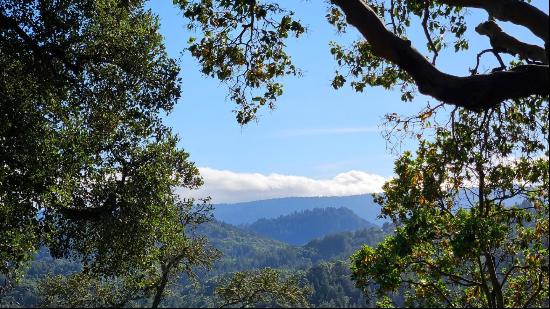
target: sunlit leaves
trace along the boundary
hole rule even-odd
[[[294,14],[281,8],[278,4],[260,1],[229,1],[217,0],[213,1],[177,1],[185,16],[189,20],[188,29],[199,30],[199,37],[189,40],[189,52],[200,62],[202,73],[218,79],[228,86],[229,99],[238,105],[237,119],[240,124],[245,124],[254,119],[259,109],[263,106],[274,108],[275,101],[283,92],[282,84],[276,80],[286,76],[300,74],[285,50],[287,40],[292,37],[299,37],[305,30],[301,23],[294,18]]]
[[[413,98],[411,79],[403,70],[379,57],[375,56],[369,43],[365,41],[358,41],[348,50],[335,42],[330,42],[330,51],[340,67],[345,68],[344,73],[337,71],[332,83],[332,86],[337,89],[343,86],[348,79],[352,80],[350,84],[355,91],[362,92],[368,86],[381,86],[387,89],[391,89],[395,86],[400,86],[404,100],[409,101]]]
[[[300,274],[286,275],[280,271],[268,268],[246,272],[238,272],[220,282],[215,292],[221,303],[220,307],[240,307],[244,308],[249,307],[268,306],[297,307],[309,307],[308,297],[311,293],[308,286],[304,286],[304,281]]]
[[[382,216],[390,218],[397,226],[395,234],[374,248],[365,247],[352,256],[353,277],[357,285],[367,292],[374,287],[379,293],[375,296],[387,302],[388,291],[408,291],[405,302],[409,306],[459,306],[463,307],[510,306],[542,306],[548,295],[548,135],[547,130],[548,99],[531,97],[515,102],[507,102],[498,108],[478,113],[455,109],[448,126],[434,127],[435,137],[432,141],[421,140],[416,155],[406,152],[395,163],[396,177],[384,185],[384,193],[374,198],[382,207]]]
[[[452,45],[455,51],[468,49],[468,41],[464,36],[467,29],[464,10],[458,7],[452,7],[442,4],[437,1],[410,1],[390,0],[386,1],[366,1],[384,22],[387,28],[401,38],[407,39],[407,32],[415,31],[420,33],[424,31],[428,37],[426,49],[433,59],[438,53]],[[363,40],[359,40],[347,47],[340,46],[335,43],[331,43],[331,51],[340,68],[337,72],[332,84],[336,88],[341,88],[347,81],[354,90],[362,93],[367,86],[381,86],[387,89],[398,86],[402,94],[401,99],[405,101],[410,101],[414,98],[415,86],[410,77],[396,66],[388,61],[374,55],[368,43]],[[330,6],[327,20],[336,27],[338,32],[344,32],[347,25],[344,14],[335,6]],[[418,42],[412,42],[413,47]],[[425,24],[421,21],[425,20]]]

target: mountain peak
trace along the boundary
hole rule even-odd
[[[364,195],[322,197],[290,197],[229,204],[221,204],[215,205],[215,210],[214,215],[218,220],[235,225],[250,224],[262,218],[271,219],[305,210],[310,210],[316,208],[326,208],[330,207],[337,208],[344,207],[351,210],[362,219],[381,225],[387,221],[377,218],[380,213],[380,206],[376,204],[370,194]]]
[[[275,239],[293,245],[302,245],[314,239],[323,237],[327,235],[342,232],[368,228],[377,226],[361,218],[348,208],[340,207],[341,208],[330,207],[326,208],[317,208],[298,211],[272,219],[267,219],[263,218],[245,227],[255,232],[260,235]]]

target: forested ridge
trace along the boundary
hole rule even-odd
[[[272,219],[261,219],[244,227],[261,235],[295,245],[302,245],[313,239],[337,232],[357,230],[361,228],[376,227],[371,223],[366,221],[357,216],[353,211],[343,208],[331,208],[306,210],[279,217]]]
[[[371,194],[361,194],[363,195],[341,196],[305,197],[292,197],[262,200],[236,203],[222,204],[216,204],[213,212],[215,217],[222,221],[236,225],[247,224],[251,224],[261,219],[274,219],[281,216],[287,215],[295,211],[300,211],[311,210],[317,208],[327,208],[331,207],[338,208],[344,207],[353,211],[356,215],[365,220],[373,223],[382,224],[384,221],[378,218],[380,211],[380,206],[375,203]]]
[[[312,306],[331,307],[329,306],[360,307],[366,305],[366,300],[350,279],[349,256],[364,244],[374,245],[383,239],[386,234],[379,227],[359,228],[354,231],[332,234],[312,241],[302,246],[295,246],[262,236],[248,230],[217,221],[203,224],[196,232],[207,237],[214,247],[221,251],[222,257],[215,262],[211,271],[199,273],[200,281],[200,288],[196,287],[183,276],[171,289],[171,293],[164,302],[164,306],[181,307],[200,307],[217,305],[213,293],[219,279],[235,272],[266,268],[276,268],[288,273],[302,272],[307,283],[313,287],[313,292],[308,301]],[[28,268],[22,282],[2,301],[1,306],[35,307],[40,305],[39,282],[45,275],[67,275],[81,270],[82,265],[73,261],[62,259],[53,259],[46,248],[41,248]],[[318,209],[321,219],[330,220],[333,209]],[[291,214],[287,217],[295,216],[296,220],[306,221],[312,219],[298,214]],[[295,230],[288,233],[294,233],[299,236]],[[140,304],[138,299],[135,304]]]

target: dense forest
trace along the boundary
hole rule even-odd
[[[171,291],[164,301],[162,306],[175,307],[193,307],[216,306],[214,291],[220,279],[236,272],[267,268],[275,268],[288,273],[300,272],[308,285],[313,289],[308,301],[312,307],[362,307],[367,305],[363,293],[355,287],[350,278],[351,274],[348,257],[364,245],[375,245],[387,235],[382,229],[365,221],[369,227],[358,226],[354,231],[331,234],[325,229],[327,236],[313,240],[301,246],[292,245],[254,233],[247,228],[241,228],[218,221],[204,223],[196,232],[207,237],[215,248],[221,251],[222,257],[214,263],[211,271],[199,273],[199,286],[195,285],[184,276],[170,287]],[[61,259],[53,259],[46,248],[42,248],[37,254],[27,270],[24,278],[18,286],[2,300],[1,306],[34,307],[41,305],[39,282],[47,275],[67,275],[82,270],[82,265],[73,261]],[[328,208],[314,210],[317,216],[303,216],[311,211],[295,213],[282,217],[298,225],[310,224],[313,221],[329,222],[337,211],[354,219],[355,215],[347,210]],[[285,234],[298,238],[302,235],[301,231],[290,230]],[[274,226],[273,235],[281,231],[280,226]],[[133,304],[141,304],[139,299]]]
[[[341,196],[305,197],[293,197],[270,199],[266,199],[255,201],[225,204],[216,204],[213,212],[215,217],[222,221],[235,225],[251,224],[261,219],[275,219],[281,216],[287,215],[295,211],[300,211],[311,210],[317,208],[339,208],[344,207],[350,209],[359,217],[367,221],[378,224],[382,224],[389,221],[378,218],[380,211],[380,205],[375,203],[371,194],[361,194],[363,195]]]
[[[280,217],[273,219],[261,219],[245,227],[261,235],[295,245],[302,245],[313,239],[338,232],[355,230],[363,228],[376,227],[371,223],[367,222],[359,217],[352,211],[347,208],[333,208],[307,210]]]

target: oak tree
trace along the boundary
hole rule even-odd
[[[124,279],[133,273],[132,285],[142,287],[151,282],[158,282],[155,299],[160,299],[165,286],[175,270],[191,271],[194,266],[209,266],[215,255],[205,242],[190,234],[190,227],[210,217],[207,204],[195,208],[196,201],[182,200],[173,192],[176,186],[193,189],[203,184],[197,170],[185,151],[177,147],[178,138],[162,121],[162,115],[171,111],[180,96],[179,65],[166,52],[159,30],[159,19],[144,7],[144,1],[87,0],[61,1],[0,1],[0,271],[4,290],[9,288],[38,248],[46,246],[53,257],[73,259],[82,262],[83,274],[73,278],[90,278],[88,287],[97,293],[101,290],[92,288],[97,282],[112,279],[116,282],[130,282]]]
[[[215,295],[219,298],[220,308],[227,308],[234,307],[245,308],[262,306],[289,307],[309,307],[308,297],[311,293],[309,286],[305,286],[304,280],[300,278],[299,274],[294,274],[290,276],[286,275],[279,270],[268,268],[245,272],[237,272],[228,277],[221,280],[215,290]]]
[[[406,293],[406,306],[431,307],[548,307],[549,263],[549,174],[548,147],[549,137],[548,100],[539,98],[506,103],[484,112],[473,112],[458,108],[452,113],[450,125],[436,126],[434,139],[422,140],[415,156],[407,151],[395,163],[396,177],[384,185],[384,193],[377,196],[376,200],[382,207],[382,216],[391,220],[397,227],[393,235],[374,247],[365,246],[352,256],[353,278],[358,286],[367,292],[378,291],[367,295],[378,300],[380,305],[390,305],[392,293]]]

